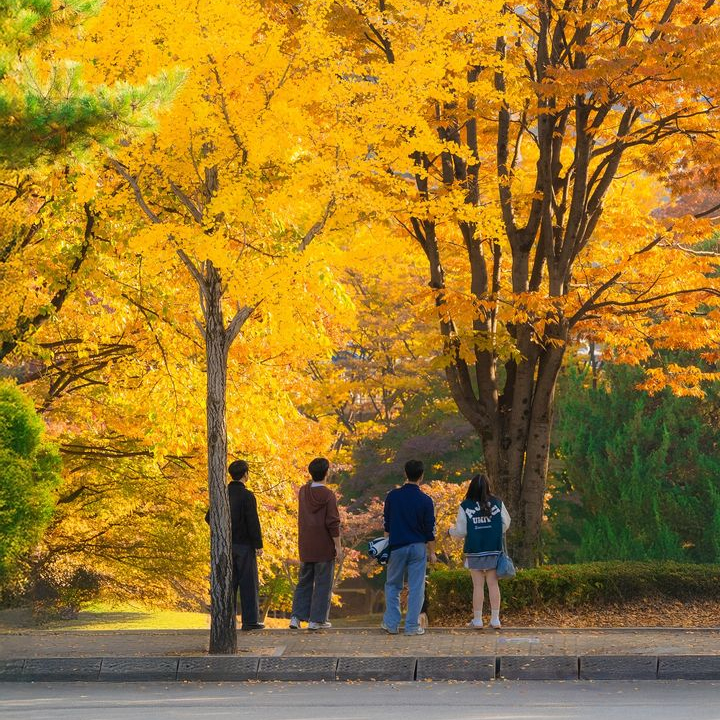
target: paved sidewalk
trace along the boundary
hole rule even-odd
[[[267,630],[238,633],[238,654],[265,656],[344,656],[367,657],[408,656],[420,657],[493,655],[498,656],[557,655],[720,655],[720,629],[561,629],[515,628],[498,631],[489,630],[430,628],[424,636],[390,636],[375,627],[318,631]],[[164,631],[129,630],[121,631],[57,631],[25,630],[0,633],[0,660],[19,658],[76,657],[198,656],[208,652],[208,630]]]
[[[172,681],[323,680],[492,680],[665,679],[720,680],[720,629],[563,629],[513,628],[500,631],[432,628],[423,636],[389,636],[381,630],[365,628],[317,631],[270,630],[238,633],[238,653],[229,657],[207,655],[208,631],[32,631],[0,632],[0,681]]]

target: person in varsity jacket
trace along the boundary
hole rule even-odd
[[[487,583],[491,609],[490,627],[501,628],[499,614],[501,598],[496,569],[503,545],[503,535],[510,524],[510,517],[502,501],[491,494],[488,479],[483,473],[471,479],[465,498],[459,508],[455,525],[449,529],[449,535],[458,538],[464,538],[465,567],[470,570],[473,584],[473,618],[468,625],[478,629],[483,627],[484,584]]]

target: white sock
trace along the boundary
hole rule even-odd
[[[499,611],[492,611],[491,614],[491,623],[499,624],[500,623],[499,616]]]
[[[476,624],[482,623],[482,611],[474,611],[474,620]]]

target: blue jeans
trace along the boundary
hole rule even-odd
[[[395,630],[399,627],[401,621],[400,596],[403,586],[405,575],[407,575],[408,589],[408,600],[405,627],[405,632],[414,632],[419,626],[419,617],[424,600],[425,588],[425,576],[427,560],[426,547],[425,543],[414,543],[409,545],[392,549],[388,563],[385,588],[385,598],[386,608],[383,620],[386,627]]]

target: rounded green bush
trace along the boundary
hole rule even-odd
[[[44,426],[42,419],[36,414],[32,401],[11,383],[0,381],[0,587],[10,577],[18,559],[37,542],[50,519],[55,502],[54,492],[60,482],[60,456],[56,446],[43,440]]]

